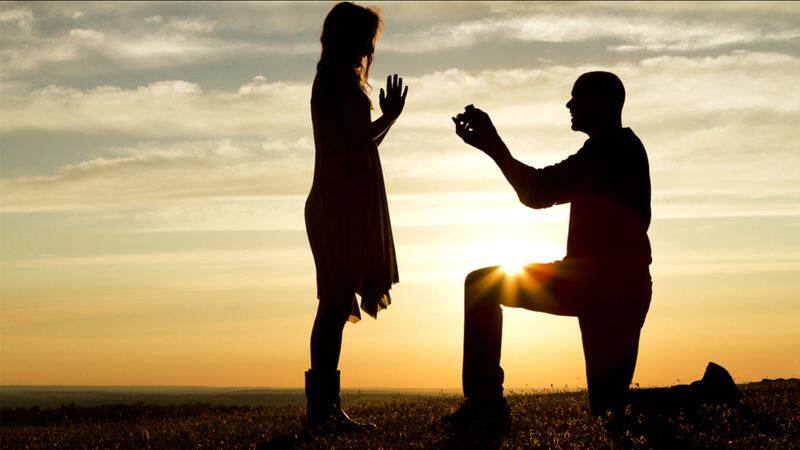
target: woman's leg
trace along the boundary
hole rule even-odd
[[[311,369],[316,371],[331,372],[337,369],[341,351],[343,328],[349,317],[349,310],[341,307],[342,301],[329,301],[319,300],[318,308],[311,335],[310,349],[311,357]]]
[[[323,429],[329,432],[340,432],[374,430],[375,425],[355,422],[341,409],[340,384],[340,373],[337,368],[341,350],[343,328],[350,314],[350,309],[341,306],[352,304],[353,293],[340,301],[320,300],[311,336],[311,370],[306,372],[306,394],[308,401],[308,417],[307,426],[311,429]]]

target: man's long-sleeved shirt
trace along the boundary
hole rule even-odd
[[[522,203],[532,208],[546,208],[557,204],[570,203],[570,215],[566,258],[631,265],[635,267],[645,267],[651,263],[651,250],[647,232],[651,218],[651,190],[648,161],[645,149],[638,137],[628,128],[621,128],[587,140],[581,150],[555,165],[539,169],[531,167],[514,172],[510,180]]]

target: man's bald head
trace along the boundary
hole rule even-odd
[[[572,91],[572,97],[566,106],[570,110],[572,117],[572,130],[585,132],[591,135],[596,132],[611,127],[619,127],[621,122],[621,113],[625,98],[625,89],[620,79],[613,73],[601,71],[595,71],[582,74],[575,82]]]
[[[621,112],[625,99],[625,90],[621,80],[613,73],[602,71],[595,71],[582,74],[576,81],[573,88],[573,93],[577,93],[595,98],[603,104],[614,110]]]

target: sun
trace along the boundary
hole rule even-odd
[[[460,249],[458,259],[464,270],[473,270],[477,267],[499,266],[498,272],[505,276],[517,276],[523,273],[525,266],[534,263],[544,263],[553,261],[563,257],[562,250],[559,245],[546,241],[535,241],[525,236],[507,235],[490,240],[474,242]]]
[[[524,245],[524,243],[512,240],[504,240],[497,242],[493,256],[500,265],[500,271],[509,276],[521,274],[525,266],[533,262],[537,257],[537,252],[533,252],[529,245]]]

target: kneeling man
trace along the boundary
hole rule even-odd
[[[599,416],[609,412],[621,418],[636,362],[640,332],[651,300],[652,286],[649,270],[651,251],[647,232],[651,218],[649,166],[645,148],[631,129],[621,127],[621,115],[625,94],[623,84],[616,75],[606,72],[589,72],[578,77],[566,106],[572,115],[572,128],[589,136],[580,150],[557,164],[542,168],[531,167],[515,159],[500,137],[487,114],[471,106],[454,118],[457,136],[492,157],[525,206],[538,209],[570,202],[570,214],[566,257],[562,260],[545,264],[530,264],[518,275],[507,275],[494,266],[470,272],[465,281],[465,315],[463,373],[463,389],[466,400],[459,409],[444,419],[454,424],[507,423],[511,412],[503,393],[504,373],[500,365],[502,326],[502,306],[523,308],[535,311],[578,318],[584,351],[591,413]]]

